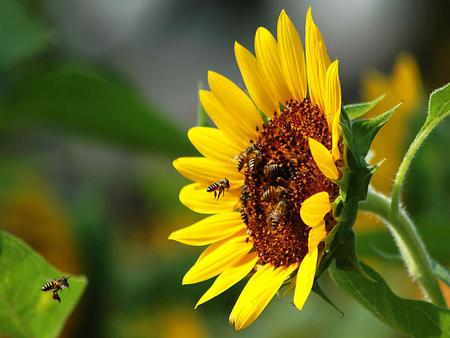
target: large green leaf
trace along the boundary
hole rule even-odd
[[[361,264],[368,275],[369,275],[377,282],[372,282],[355,270],[341,270],[337,268],[335,264],[331,264],[329,271],[333,280],[337,285],[345,290],[375,316],[391,327],[402,331],[415,337],[425,338],[450,337],[450,310],[437,307],[430,303],[414,300],[410,300],[399,297],[392,292],[380,275],[366,265]]]
[[[86,286],[86,277],[72,276],[69,280],[70,288],[60,292],[61,304],[51,298],[51,294],[41,291],[41,286],[50,279],[59,277],[64,274],[53,267],[21,240],[5,232],[0,232],[0,270],[2,275],[0,281],[0,336],[31,338],[46,338],[57,337],[62,329],[65,322],[78,302]]]
[[[129,86],[111,77],[87,67],[68,65],[44,69],[27,77],[14,86],[10,93],[3,102],[1,109],[3,113],[3,120],[1,124],[8,128],[13,127],[36,126],[67,130],[77,134],[142,150],[147,150],[158,153],[167,153],[175,155],[191,151],[187,139],[174,124],[151,107]]]
[[[48,45],[51,40],[51,35],[47,28],[40,22],[30,16],[26,11],[21,1],[13,0],[1,0],[0,5],[0,70],[14,65],[44,50]]]

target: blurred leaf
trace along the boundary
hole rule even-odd
[[[434,275],[443,281],[449,286],[450,286],[450,271],[448,268],[441,265],[435,261],[432,261],[433,265],[432,267]]]
[[[48,29],[40,22],[33,18],[27,13],[21,1],[13,0],[1,0],[0,5],[0,69],[10,67],[44,50],[49,44],[51,40],[51,35]]]
[[[179,154],[191,151],[186,138],[169,120],[147,104],[143,99],[136,94],[135,90],[113,78],[89,68],[66,65],[43,70],[28,77],[16,85],[4,101],[2,106],[3,116],[3,123],[8,127],[39,126],[67,130],[80,135],[87,136],[104,141],[159,153]]]
[[[427,118],[424,125],[433,123],[437,125],[439,122],[450,114],[450,83],[447,83],[446,85],[432,92],[430,96],[429,107]]]
[[[385,95],[381,95],[381,96],[371,101],[367,102],[363,102],[359,103],[351,104],[344,106],[344,109],[352,120],[360,117],[364,115],[370,111],[373,108],[381,101],[384,99]]]
[[[41,291],[41,286],[46,283],[49,279],[58,278],[64,274],[53,267],[21,240],[5,232],[0,232],[0,271],[2,271],[2,278],[0,284],[0,336],[6,335],[12,337],[35,338],[44,338],[57,337],[62,329],[65,322],[78,302],[86,286],[86,278],[72,276],[70,280],[70,288],[60,292],[61,303],[53,300],[51,294]]]
[[[331,277],[336,284],[345,290],[350,294],[363,306],[375,316],[391,327],[398,329],[415,337],[426,338],[449,337],[450,329],[450,310],[437,307],[433,304],[421,301],[404,299],[395,295],[379,274],[366,265],[361,264],[365,270],[376,282],[371,282],[359,273],[353,270],[341,270],[336,268],[336,265],[332,264],[329,269]]]

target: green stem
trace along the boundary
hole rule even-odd
[[[400,196],[402,187],[411,162],[415,156],[418,150],[424,141],[432,131],[442,119],[442,118],[436,120],[429,123],[425,123],[419,131],[415,138],[411,144],[402,161],[397,172],[393,185],[391,203],[391,209],[392,217],[394,218],[398,216],[400,211]]]
[[[394,216],[391,212],[391,202],[389,198],[384,195],[373,190],[369,189],[366,201],[360,203],[360,209],[375,214],[384,220],[396,241],[403,259],[412,278],[419,283],[426,297],[433,303],[439,306],[446,307],[446,304],[436,279],[432,271],[432,263],[424,244],[418,234],[414,224],[405,211],[399,208],[398,214]]]

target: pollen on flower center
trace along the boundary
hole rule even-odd
[[[262,262],[271,264],[275,266],[288,265],[301,261],[308,251],[308,236],[310,229],[302,220],[300,216],[300,209],[303,201],[316,193],[324,191],[328,192],[330,200],[334,200],[338,194],[338,186],[324,176],[317,166],[309,149],[308,138],[314,138],[330,150],[332,145],[331,135],[324,113],[308,99],[304,99],[301,103],[293,100],[287,103],[283,111],[264,125],[260,133],[247,150],[247,165],[245,169],[245,184],[242,189],[241,200],[241,215],[247,227],[247,231]],[[330,217],[326,217],[328,225],[335,220]]]

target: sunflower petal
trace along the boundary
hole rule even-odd
[[[273,116],[274,112],[279,110],[279,106],[277,101],[272,95],[264,86],[263,76],[260,71],[256,58],[244,47],[237,42],[236,41],[234,50],[236,59],[246,87],[252,99],[260,110],[269,116]]]
[[[306,97],[307,85],[307,80],[305,58],[303,47],[299,34],[291,20],[283,9],[278,17],[277,31],[278,45],[279,49],[281,66],[290,91],[293,98],[300,102]]]
[[[281,67],[277,42],[271,33],[265,27],[258,27],[255,38],[255,51],[258,64],[262,74],[265,79],[266,88],[269,88],[279,103],[285,105],[288,100],[292,98],[286,83],[284,79]]]
[[[189,245],[198,246],[208,245],[224,239],[233,235],[245,228],[240,215],[238,212],[226,212],[204,218],[204,219],[189,226],[175,231],[170,234],[169,239],[172,240]]]
[[[341,133],[340,128],[339,121],[340,123],[340,111],[341,110],[337,111],[333,119],[332,128],[332,156],[334,161],[335,161],[339,160],[341,156],[339,148],[339,142]]]
[[[262,123],[262,120],[259,112],[254,104],[248,96],[233,82],[224,76],[212,71],[208,71],[208,82],[211,90],[217,98],[222,104],[239,122],[240,127],[244,130],[248,139],[251,139],[257,136],[256,126],[260,127]]]
[[[208,115],[217,127],[225,133],[231,138],[241,147],[245,147],[248,143],[248,138],[245,133],[244,129],[240,128],[240,118],[232,114],[232,112],[226,109],[212,92],[205,90],[199,90],[199,98],[202,105]]]
[[[327,232],[325,227],[325,223],[323,220],[319,225],[311,229],[308,236],[308,251],[310,252],[317,248],[320,242],[324,240],[327,235]]]
[[[301,263],[297,273],[296,284],[294,295],[294,305],[301,311],[311,291],[313,284],[315,275],[318,256],[318,250],[316,247],[314,250],[309,252],[303,259]]]
[[[195,306],[195,308],[222,293],[237,283],[250,273],[253,268],[257,262],[259,258],[256,252],[248,254],[240,261],[234,265],[223,271],[217,278],[211,286],[202,296]]]
[[[230,238],[225,239],[210,246],[202,253],[196,262],[186,274],[183,279],[182,284],[191,284],[201,282],[211,278],[219,274],[245,257],[252,248],[253,244],[247,240],[248,236],[244,230]]]
[[[340,177],[336,166],[334,162],[331,154],[327,148],[319,142],[311,138],[308,138],[310,150],[315,162],[322,173],[328,178],[332,180],[336,180]]]
[[[340,135],[339,128],[339,124],[341,105],[341,90],[338,69],[338,60],[335,60],[329,67],[326,74],[325,102],[325,110],[328,122],[331,127],[332,133],[332,154],[334,160],[338,160],[340,157],[338,146]]]
[[[272,265],[268,264],[265,265],[252,276],[241,293],[230,315],[229,319],[230,323],[238,330],[241,330],[247,327],[254,322],[277,292],[283,283],[298,266],[298,264],[296,263],[287,267],[283,266],[275,269]]]
[[[173,165],[177,171],[185,177],[195,182],[203,183],[207,185],[220,180],[220,179],[227,178],[230,182],[231,187],[233,188],[242,186],[244,182],[244,175],[235,169],[235,165],[231,162],[228,166],[221,162],[201,157],[182,157],[173,161]]]
[[[193,183],[183,187],[180,192],[179,197],[180,201],[187,207],[196,212],[207,214],[215,214],[227,211],[232,211],[238,206],[240,195],[240,187],[237,189],[231,189],[218,199],[215,199],[213,194],[206,192],[207,184]]]
[[[204,127],[193,127],[188,132],[188,137],[190,141],[199,152],[204,156],[209,159],[220,161],[229,164],[233,163],[233,158],[242,151],[242,148],[236,143],[226,134],[222,131],[216,128]]]
[[[305,39],[306,51],[306,62],[309,92],[312,102],[318,105],[321,110],[324,111],[324,91],[326,71],[330,65],[330,61],[326,50],[325,43],[321,34],[312,17],[311,7],[309,7],[306,19],[306,35]]]
[[[300,210],[300,215],[304,223],[310,227],[315,227],[321,224],[325,216],[331,209],[329,194],[324,191],[315,194],[303,201]]]

